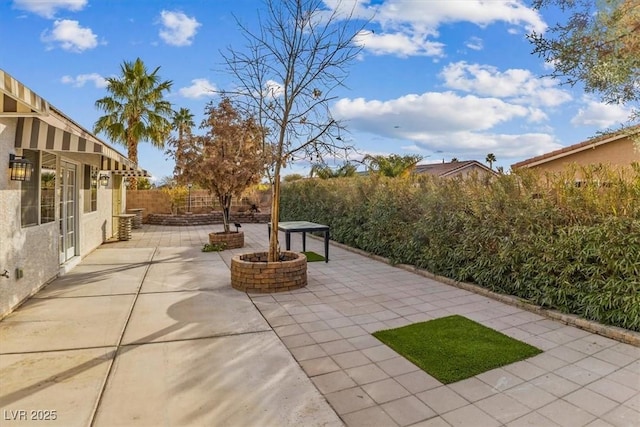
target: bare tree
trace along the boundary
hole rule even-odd
[[[272,147],[273,159],[267,170],[272,187],[271,228],[276,231],[279,222],[280,180],[282,167],[300,158],[321,161],[324,156],[337,154],[348,148],[340,137],[342,126],[331,115],[329,104],[336,97],[331,94],[336,88],[343,86],[348,75],[347,67],[356,57],[361,50],[355,39],[364,29],[365,21],[357,19],[353,9],[345,9],[346,3],[339,2],[335,8],[328,10],[323,0],[265,0],[265,15],[259,17],[259,28],[253,29],[238,23],[247,43],[244,50],[231,49],[222,55],[238,86],[232,93],[240,98],[244,105],[259,121],[262,128],[267,130],[263,135],[263,143]],[[269,244],[269,261],[277,261],[279,257],[278,232],[273,232]],[[355,7],[358,2],[347,2]]]

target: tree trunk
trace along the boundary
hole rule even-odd
[[[138,164],[138,152],[137,141],[133,140],[134,139],[130,136],[127,137],[128,141],[127,145],[128,151],[128,157],[133,163]],[[137,189],[137,178],[134,176],[128,178],[128,189],[135,190]]]
[[[219,195],[218,198],[222,208],[222,212],[224,231],[226,233],[230,233],[230,208],[232,200],[232,196],[228,195]]]
[[[279,164],[276,164],[274,178],[274,182],[272,188],[271,218],[271,232],[269,244],[268,259],[269,262],[274,262],[279,261],[279,250],[278,235],[279,213],[280,189],[280,168]]]

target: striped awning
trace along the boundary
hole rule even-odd
[[[0,116],[16,116],[49,114],[49,103],[18,81],[2,70],[0,68]]]
[[[83,132],[79,135],[75,132],[71,132],[52,125],[39,118],[33,117],[19,117],[17,125],[15,143],[15,148],[38,150],[99,154],[112,161],[113,170],[138,170],[136,164],[105,144],[99,141],[89,133]],[[56,119],[50,116],[47,121],[52,121]]]
[[[67,116],[4,71],[0,69],[0,117],[8,117],[17,118],[17,127],[14,147],[20,149],[43,150],[61,152],[97,154],[102,156],[103,167],[106,159],[108,166],[102,170],[109,170],[117,173],[126,172],[136,176],[149,176],[146,171],[139,169],[136,164]]]
[[[128,168],[127,166],[119,162],[107,157],[103,157],[101,170],[106,171],[110,171],[116,174],[121,175],[125,177],[151,177],[146,170],[137,168],[135,169]]]
[[[128,177],[145,178],[151,177],[150,176],[146,170],[139,170],[135,171],[129,170],[131,171],[113,171],[116,175],[121,175],[126,178]]]

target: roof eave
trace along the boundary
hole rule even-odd
[[[576,144],[573,149],[570,146],[525,160],[511,165],[512,170],[524,167],[533,167],[559,159],[577,153],[590,149],[594,149],[598,146],[612,142],[638,133],[637,128],[629,134],[625,132],[619,132],[607,138],[591,141],[587,141]]]

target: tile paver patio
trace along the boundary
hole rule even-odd
[[[37,407],[58,409],[60,421],[48,425],[246,425],[451,426],[533,426],[640,425],[640,349],[523,310],[333,246],[330,263],[309,263],[309,285],[304,289],[273,295],[247,295],[230,289],[228,271],[231,255],[266,246],[266,225],[245,224],[246,248],[214,254],[199,251],[214,226],[190,227],[143,226],[131,241],[102,245],[67,276],[61,277],[0,323],[0,411]],[[457,313],[545,350],[538,356],[445,386],[369,335],[376,330],[396,327]],[[308,238],[307,249],[322,252],[322,242]],[[73,396],[74,405],[62,402],[59,396]],[[294,235],[293,249],[302,246]],[[6,425],[30,425],[13,420]]]
[[[338,248],[332,248],[332,261],[326,265],[309,263],[310,286],[282,295],[251,295],[268,321],[278,325],[280,318],[271,314],[283,309],[289,313],[306,308],[313,312],[316,305],[333,314],[331,320],[325,320],[341,337],[327,333],[302,335],[317,344],[336,362],[345,376],[336,371],[311,379],[323,382],[320,390],[330,397],[358,395],[363,391],[383,409],[365,408],[347,412],[342,404],[338,411],[347,425],[377,424],[373,421],[378,415],[380,425],[388,425],[390,417],[398,426],[408,421],[428,425],[427,421],[412,420],[408,396],[414,396],[429,409],[434,425],[564,425],[585,425],[597,420],[621,426],[640,426],[640,413],[633,406],[640,393],[640,378],[636,375],[640,349],[544,317],[461,289],[455,288]],[[453,314],[460,314],[545,350],[541,355],[449,385],[443,385],[367,334],[376,330],[396,327]],[[295,329],[296,324],[304,331],[318,326],[310,320],[293,316],[287,320],[288,329],[275,329],[277,334],[283,331],[283,340],[295,354],[299,343],[284,334]],[[338,391],[323,391],[328,377],[341,384]],[[379,404],[390,396],[403,411],[395,410],[396,405]],[[321,241],[307,242],[311,250],[321,250]],[[556,410],[565,408],[571,415],[564,415],[554,420]],[[354,381],[353,393],[348,392],[346,377]],[[627,371],[632,377],[623,379],[621,371]],[[314,359],[305,357],[304,365],[310,365]],[[326,354],[317,357],[327,365]],[[354,335],[345,341],[344,332]],[[336,339],[326,341],[330,335]],[[380,387],[386,384],[389,390]]]

